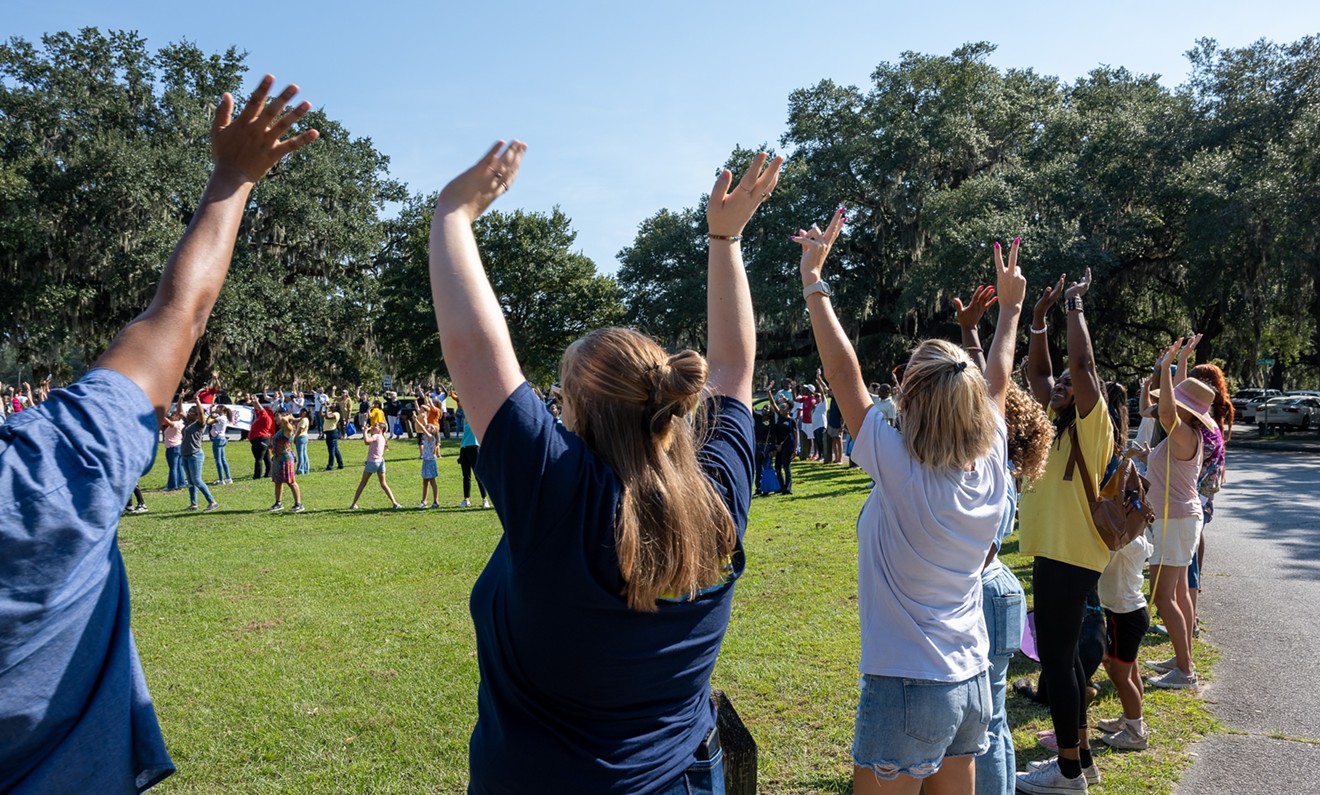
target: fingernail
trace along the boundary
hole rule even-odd
[[[1018,245],[1020,242],[1020,238],[1015,237],[1013,241],[1013,245]]]
[[[999,242],[995,240],[994,244],[994,248],[996,249],[1000,249],[1001,247]]]

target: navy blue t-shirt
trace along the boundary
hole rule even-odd
[[[622,487],[612,470],[577,437],[558,424],[525,383],[500,408],[481,440],[477,469],[505,530],[471,595],[470,607],[475,625],[479,667],[478,720],[470,741],[470,793],[570,792],[647,794],[672,781],[694,761],[696,749],[716,720],[709,698],[709,681],[729,619],[735,580],[745,565],[741,542],[750,505],[753,462],[751,414],[741,402],[725,397],[710,401],[709,437],[697,453],[701,466],[730,511],[739,535],[730,583],[691,602],[661,602],[652,614],[628,609],[614,541],[614,521]]]
[[[48,400],[0,425],[0,793],[138,793],[175,770],[164,746],[129,626],[130,611],[127,579],[116,541],[120,514],[139,477],[151,468],[156,448],[156,413],[142,390],[124,375],[97,368],[69,388],[53,391]]]

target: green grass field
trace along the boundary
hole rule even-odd
[[[451,793],[465,790],[467,737],[475,720],[477,672],[467,593],[501,534],[494,511],[458,509],[462,481],[451,441],[440,466],[441,510],[393,510],[372,478],[358,511],[346,510],[360,477],[364,445],[345,441],[346,470],[323,473],[324,444],[311,442],[313,474],[301,477],[307,513],[268,514],[274,491],[268,480],[213,487],[221,507],[214,513],[185,512],[187,493],[147,492],[150,513],[125,517],[119,533],[133,594],[135,634],[165,736],[179,772],[155,790],[164,793]],[[726,691],[759,744],[760,791],[772,793],[850,792],[850,747],[859,655],[854,524],[870,482],[859,470],[802,462],[795,470],[795,495],[755,499],[746,540],[748,568],[738,587],[731,624],[712,684]],[[1147,692],[1152,747],[1144,753],[1097,753],[1106,780],[1095,792],[1170,793],[1190,742],[1219,728],[1194,692]],[[387,453],[390,483],[401,503],[415,506],[420,496],[419,464],[413,444],[398,439]],[[1020,762],[1049,756],[1035,744],[1035,732],[1048,726],[1047,710],[1009,694]],[[236,479],[252,473],[247,443],[230,443],[228,456]],[[1120,711],[1111,687],[1104,681],[1093,714],[1109,718]],[[1004,551],[1009,564],[1029,581],[1029,561],[1017,555],[1013,538]],[[165,479],[162,455],[142,487],[159,490]],[[1168,657],[1172,650],[1151,638],[1143,659]],[[1202,645],[1198,659],[1202,676],[1209,674],[1214,650]],[[1027,675],[1038,669],[1018,656],[1010,676]],[[208,446],[205,473],[215,478]]]

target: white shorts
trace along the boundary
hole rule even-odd
[[[1151,525],[1150,532],[1154,551],[1149,559],[1150,565],[1160,565],[1174,567],[1184,567],[1189,566],[1199,543],[1203,525],[1202,517],[1178,518],[1169,518],[1166,532],[1163,519],[1158,516],[1156,522]]]

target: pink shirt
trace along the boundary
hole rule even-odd
[[[385,434],[380,434],[372,437],[368,443],[368,450],[366,458],[366,462],[376,463],[383,462],[383,455],[387,440]]]
[[[1201,518],[1203,514],[1198,491],[1198,478],[1201,466],[1200,447],[1189,461],[1183,461],[1170,454],[1172,440],[1167,436],[1149,453],[1146,475],[1150,485],[1147,494],[1148,501],[1154,511],[1157,520],[1161,520],[1164,515],[1166,467],[1168,471],[1168,517],[1172,519]]]
[[[182,442],[182,431],[184,424],[183,419],[175,420],[171,420],[167,419],[167,426],[163,432],[163,438],[164,446],[168,448],[179,447]]]

